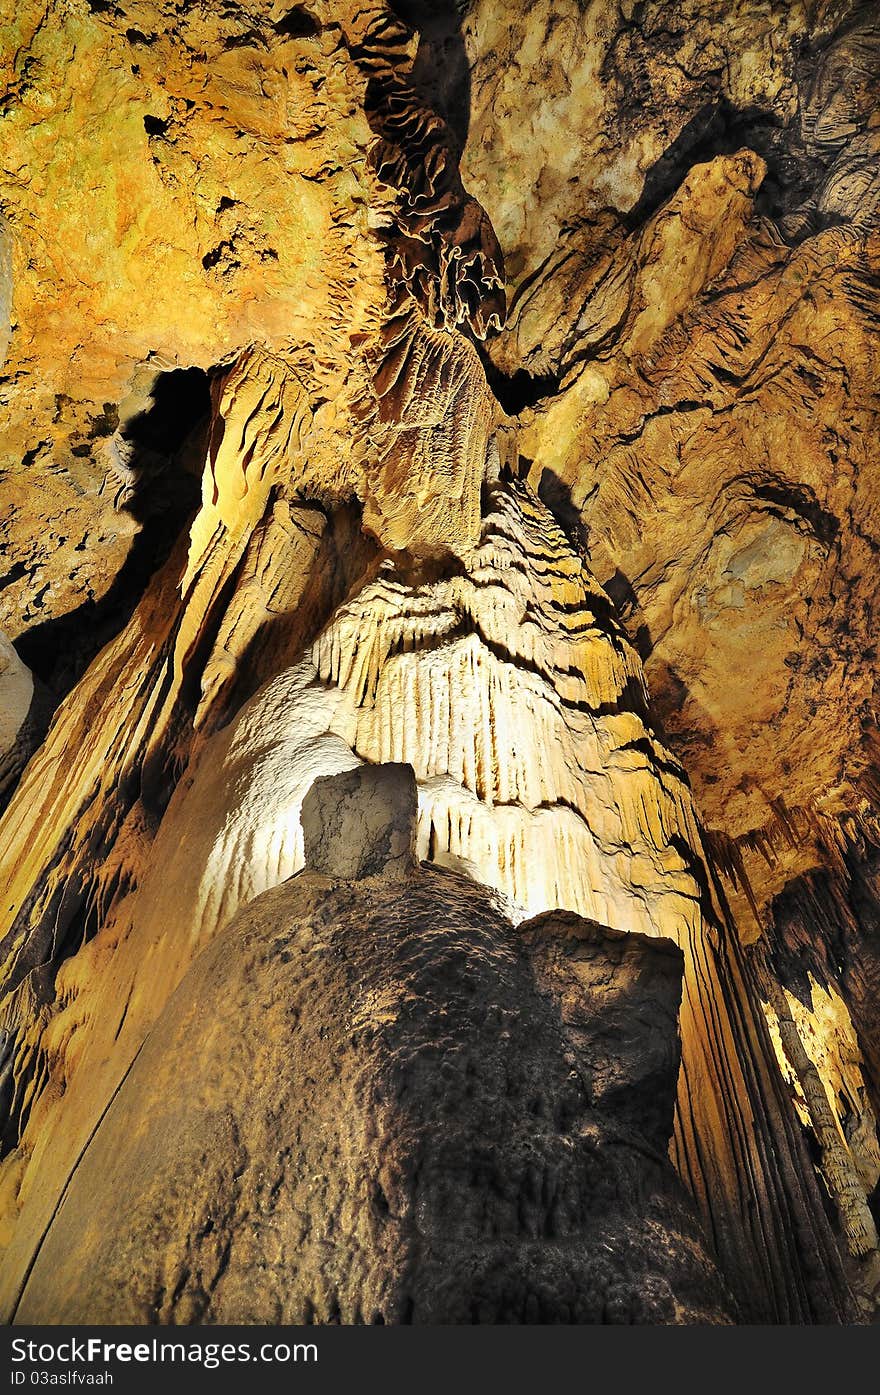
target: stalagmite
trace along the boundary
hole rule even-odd
[[[703,0],[621,7],[543,0],[502,21],[490,0],[434,5],[318,0],[289,13],[269,4],[168,12],[155,0],[89,8],[24,0],[0,60],[6,142],[0,158],[0,405],[8,423],[0,531],[0,878],[0,1308],[6,1321],[485,1321],[841,1323],[876,1314],[880,1090],[880,743],[874,673],[880,512],[869,444],[877,431],[877,24],[855,7],[739,7],[723,18]],[[123,1197],[127,1228],[114,1251],[108,1221]]]

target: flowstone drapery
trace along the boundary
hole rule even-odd
[[[0,617],[16,644],[0,673],[0,904],[3,1008],[2,1309],[8,1321],[81,1320],[87,1294],[107,1320],[838,1322],[869,1314],[877,1281],[876,821],[869,592],[859,562],[877,547],[862,458],[871,409],[865,327],[876,318],[872,22],[809,20],[826,46],[812,67],[758,4],[723,20],[708,5],[650,3],[621,29],[616,6],[538,5],[500,31],[488,0],[444,8],[321,0],[306,7],[165,11],[160,0],[90,10],[27,0],[10,25],[8,144],[0,172],[12,326],[1,388],[17,463],[6,479],[10,560]],[[360,1023],[334,1089],[353,1106],[351,1131],[338,1133],[299,1079],[313,1057],[319,1085],[347,1013]],[[323,1178],[305,1230],[346,1236],[329,1267],[301,1255],[299,1173],[307,1164]],[[101,1239],[111,1205],[143,1184],[158,1230],[138,1207],[112,1264]],[[382,858],[332,852],[340,828],[382,833]],[[724,92],[691,51],[702,26],[727,62]],[[198,1152],[211,1160],[201,1191],[171,1185],[177,1148],[184,1175]],[[229,1113],[242,1061],[262,1063],[253,1101]],[[679,44],[694,61],[662,104],[655,91]],[[613,1265],[599,1264],[601,1199],[613,1196]],[[801,718],[818,693],[830,709],[816,753]],[[412,825],[412,864],[391,876],[387,844]],[[340,1179],[347,1168],[367,1211],[360,1230]],[[785,710],[771,710],[780,666],[789,677]],[[301,1023],[317,1016],[281,1048],[284,1011]],[[393,1140],[393,1184],[382,1177],[382,1137]],[[516,129],[523,158],[499,166]],[[489,1127],[496,1087],[505,1124]]]

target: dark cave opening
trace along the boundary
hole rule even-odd
[[[278,34],[292,38],[301,38],[314,37],[321,32],[322,25],[312,13],[302,5],[295,5],[274,23],[273,27]]]
[[[485,345],[476,339],[471,339],[481,359],[489,387],[499,404],[508,416],[515,417],[525,410],[550,397],[558,395],[561,387],[561,378],[559,374],[533,374],[524,368],[519,368],[511,375],[506,374],[496,366],[486,350]]]
[[[675,192],[693,166],[710,161],[718,155],[731,155],[744,148],[756,151],[767,163],[767,173],[758,192],[755,208],[756,214],[776,220],[793,210],[808,199],[823,173],[823,164],[805,150],[795,124],[787,125],[776,114],[757,108],[739,108],[725,98],[703,106],[684,127],[679,135],[646,174],[640,199],[624,217],[625,225],[634,230],[642,226]]]
[[[77,609],[26,630],[14,643],[19,656],[48,692],[53,710],[78,681],[99,651],[126,626],[154,573],[165,563],[176,541],[194,513],[200,496],[199,468],[206,444],[211,409],[210,374],[197,367],[158,373],[145,408],[114,432],[115,412],[94,419],[94,447],[102,444],[109,454],[108,478],[116,477],[118,508],[132,516],[140,526],[125,562],[106,593],[100,598],[89,597]]]

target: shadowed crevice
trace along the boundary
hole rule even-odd
[[[99,651],[127,625],[152,576],[167,559],[176,540],[190,521],[200,500],[197,464],[205,446],[210,410],[209,375],[196,367],[158,374],[148,406],[102,442],[108,466],[108,484],[116,490],[117,507],[132,516],[141,525],[124,564],[104,597],[87,599],[73,611],[28,629],[14,643],[19,656],[49,693],[53,709],[75,685]]]

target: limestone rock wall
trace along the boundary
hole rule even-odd
[[[521,954],[530,917],[576,915],[623,932],[673,938],[685,955],[673,1158],[743,1320],[846,1321],[875,1302],[878,1096],[874,514],[877,361],[876,18],[857,4],[581,4],[547,0],[510,15],[487,3],[194,7],[125,0],[111,8],[29,1],[1,18],[5,142],[0,169],[0,308],[4,316],[1,622],[16,645],[3,721],[14,732],[10,787],[35,749],[0,824],[3,1312],[26,1302],[50,1312],[54,1214],[86,1150],[96,1159],[138,1064],[255,903],[291,925],[319,781],[339,775],[352,798],[372,766],[410,763],[417,779],[419,887],[456,888],[456,947],[491,913]],[[275,1309],[243,1259],[230,1307],[182,1272],[178,1241],[197,1232],[177,1216],[170,1287],[151,1275],[136,1310],[155,1322]],[[641,1320],[696,1321],[692,1299],[635,1302],[654,1288],[635,1247],[625,1312]],[[414,1312],[376,1276],[344,1290],[346,1315]],[[549,1307],[589,1322],[615,1310],[606,1296],[578,1308],[569,1267]],[[23,660],[43,698],[22,738]],[[257,1108],[250,1149],[281,1146]],[[266,993],[280,991],[273,951],[260,960]],[[335,1277],[316,1320],[343,1312]],[[522,1280],[508,1314],[534,1316]],[[508,1311],[490,1280],[486,1321]],[[376,1074],[389,1040],[357,1068]]]
[[[38,743],[38,720],[36,710],[39,706],[39,692],[35,688],[33,677],[6,636],[0,633],[0,802],[13,789],[29,755]]]
[[[775,970],[800,1003],[801,1039],[825,1079],[838,1139],[874,1135],[877,1104],[875,1023],[862,984],[876,978],[876,664],[878,209],[880,46],[876,7],[862,4],[674,5],[657,1],[643,5],[548,5],[502,19],[492,4],[469,6],[461,31],[472,65],[472,133],[463,162],[505,245],[510,310],[505,330],[490,347],[499,391],[522,422],[521,450],[536,488],[582,530],[598,579],[609,589],[643,658],[657,720],[688,772],[742,940],[756,943],[756,966],[769,942]],[[810,1006],[802,977],[789,974],[793,955],[814,957],[818,998],[842,999],[864,1070]],[[856,1069],[857,1124],[831,1079]],[[791,941],[790,906],[797,906],[797,949]],[[875,1176],[863,1194],[876,1209]]]

